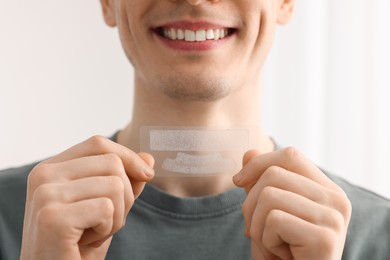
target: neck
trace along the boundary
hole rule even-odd
[[[251,86],[242,88],[231,93],[226,97],[215,101],[191,101],[175,100],[164,95],[160,92],[156,93],[157,90],[150,90],[136,82],[136,87],[134,99],[133,121],[119,134],[118,139],[119,143],[128,147],[136,152],[140,152],[140,140],[139,131],[142,126],[186,127],[235,128],[248,128],[250,139],[249,148],[254,149],[258,149],[264,152],[270,152],[273,148],[273,142],[261,131],[260,118],[259,86]],[[211,177],[193,177],[189,178],[175,177],[162,177],[158,175],[158,171],[156,171],[156,175],[151,183],[157,187],[173,195],[181,197],[204,196],[217,194],[225,191],[233,187],[232,177],[235,173],[227,174],[223,174]]]

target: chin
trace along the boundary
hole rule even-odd
[[[212,102],[223,98],[227,96],[231,91],[231,85],[228,79],[224,78],[215,78],[196,76],[180,77],[174,76],[165,78],[159,77],[158,82],[160,88],[164,94],[173,99],[190,102],[188,101]]]

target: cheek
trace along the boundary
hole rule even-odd
[[[132,1],[122,1],[120,2],[117,15],[118,19],[118,29],[121,43],[126,55],[134,67],[138,67],[139,66],[138,62],[142,59],[141,54],[145,46],[148,29],[143,26],[142,21],[142,16],[143,10],[139,7],[143,6],[140,1],[134,0]],[[146,4],[147,1],[148,0],[144,0]]]
[[[276,27],[273,14],[270,9],[264,8],[266,9],[259,10],[259,14],[252,18],[253,23],[250,28],[248,32],[249,41],[253,44],[250,48],[251,58],[250,62],[258,71],[262,67],[270,51],[274,37]]]

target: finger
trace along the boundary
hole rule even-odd
[[[152,168],[154,167],[155,161],[152,155],[148,153],[141,152],[137,154],[139,155],[138,156],[142,159]]]
[[[271,227],[267,226],[267,227],[263,234],[262,239],[262,246],[268,253],[266,254],[276,256],[282,259],[294,259],[294,258],[290,249],[290,245],[283,240],[279,235],[280,230],[280,226],[278,230],[270,230]],[[270,215],[268,222],[269,225],[276,225],[277,218],[282,218],[283,216],[286,218],[292,219],[302,225],[301,221],[296,221],[296,219],[283,212],[274,210]],[[291,219],[290,222],[291,224]]]
[[[261,155],[261,152],[257,150],[253,149],[254,150],[250,150],[245,153],[243,157],[243,166],[244,166],[252,159],[257,156]]]
[[[251,160],[255,157],[261,154],[261,152],[257,150],[253,149],[248,151],[244,154],[242,163],[243,167]],[[255,184],[253,184],[245,187],[245,190],[247,194],[253,186]],[[235,176],[233,176],[233,182],[235,182]]]
[[[136,196],[132,194],[133,189],[132,189],[130,181],[125,172],[125,170],[121,160],[116,154],[104,154],[106,155],[101,155],[78,158],[58,163],[44,164],[37,166],[29,176],[29,183],[33,186],[38,186],[44,183],[49,183],[61,181],[66,182],[73,180],[81,179],[90,177],[107,176],[117,176],[121,178],[124,186],[124,192],[125,202]]]
[[[113,230],[114,218],[115,210],[111,200],[104,198],[98,198],[96,199],[86,200],[73,203],[68,205],[68,210],[74,213],[71,221],[73,221],[76,228],[84,231],[79,241],[79,245],[88,245],[93,244],[102,243],[119,230]],[[85,207],[85,210],[81,209],[81,207]],[[85,214],[83,215],[76,215],[78,214]],[[90,210],[88,213],[85,211]],[[83,216],[82,218],[79,216]]]
[[[315,182],[307,178],[288,171],[279,167],[274,166],[267,169],[260,179],[253,187],[248,194],[243,205],[243,212],[247,228],[246,233],[248,232],[253,214],[253,212],[264,189],[271,188],[288,191],[292,193],[297,194],[314,202],[330,208],[333,208],[341,212],[344,212],[344,205],[340,202],[342,202],[341,194],[322,186]]]
[[[145,182],[137,182],[133,180],[131,180],[132,186],[134,197],[135,200],[138,199],[144,189],[144,188],[146,184]]]
[[[260,155],[262,153],[259,151],[254,149],[246,152],[243,157],[243,168],[248,163],[255,157]],[[254,184],[244,187],[247,194],[249,193],[249,192],[252,188]],[[234,183],[234,179],[233,177],[233,181]]]
[[[120,160],[121,159],[127,174],[134,179],[140,181],[147,181],[151,179],[154,175],[154,171],[141,157],[131,150],[104,137],[99,136],[95,136],[83,142],[72,147],[56,156],[45,161],[45,163],[55,163],[62,162],[82,157],[113,153],[119,156]]]
[[[288,213],[278,210],[273,210],[268,214],[266,224],[262,238],[262,243],[267,250],[273,254],[283,259],[316,259],[319,255],[325,259],[335,259],[334,256],[328,255],[332,252],[331,248],[338,243],[337,235],[328,229],[315,225]]]
[[[277,188],[295,193],[300,195],[320,204],[332,206],[336,204],[334,199],[332,195],[336,192],[321,185],[312,180],[277,166],[271,166],[265,171],[261,177],[253,187],[248,197],[254,196],[258,196],[265,187],[272,187]]]
[[[138,198],[144,188],[146,183],[144,182],[139,182],[135,180],[130,177],[130,178],[132,185],[135,198]],[[138,153],[139,156],[152,168],[154,167],[154,163],[155,163],[154,159],[150,154],[141,152],[143,153]]]
[[[319,204],[297,194],[287,191],[271,187],[267,187],[263,191],[260,196],[255,208],[253,214],[246,214],[246,218],[248,218],[250,237],[257,237],[262,234],[265,226],[266,218],[272,210],[280,210],[295,216],[308,222],[320,226],[327,227],[334,230],[342,230],[344,226],[344,220],[342,215],[337,211],[331,208]]]
[[[79,241],[83,244],[87,244],[107,239],[112,233],[114,206],[109,198],[96,198],[94,199],[84,200],[69,204],[55,203],[45,207],[39,210],[37,216],[37,228],[43,232],[48,233],[46,237],[52,237],[54,241],[70,240],[74,245],[78,245]],[[87,234],[85,238],[82,236],[87,229],[91,229],[94,231]],[[53,241],[48,241],[49,243]]]
[[[298,151],[294,148],[289,147],[275,152],[263,154],[255,157],[247,163],[245,167],[233,178],[234,182],[237,186],[244,187],[254,185],[257,181],[268,168],[272,166],[278,166],[287,170],[294,172],[312,180],[326,187],[334,189],[339,189],[333,182],[322,173],[323,172]]]
[[[124,197],[124,185],[121,179],[116,176],[100,176],[98,177],[94,177],[79,179],[68,182],[50,184],[49,190],[40,195],[41,198],[46,198],[45,204],[52,202],[58,203],[59,202],[66,204],[73,203],[79,201],[97,198],[109,198],[113,202],[114,208],[114,219],[113,230],[116,231],[123,227],[125,223],[125,220],[134,202],[134,197]],[[131,190],[128,194],[132,194]],[[41,186],[45,188],[45,185]]]

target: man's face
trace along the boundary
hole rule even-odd
[[[102,0],[106,22],[113,26],[118,26],[122,44],[126,54],[135,68],[137,83],[154,91],[159,90],[171,98],[189,101],[210,101],[223,98],[236,89],[248,85],[252,86],[256,83],[259,71],[269,51],[277,22],[283,23],[288,20],[292,9],[292,0],[152,0]]]

